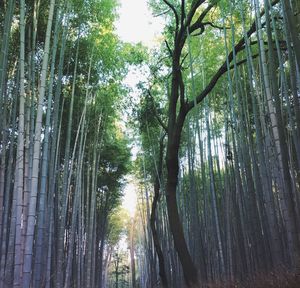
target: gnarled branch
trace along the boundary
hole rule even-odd
[[[173,12],[175,17],[176,25],[175,33],[176,37],[177,37],[179,26],[179,16],[177,12],[175,7],[167,0],[163,0],[163,1]]]

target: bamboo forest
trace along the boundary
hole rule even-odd
[[[0,0],[0,288],[275,288],[300,287],[300,0]]]

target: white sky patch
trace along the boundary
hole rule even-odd
[[[117,33],[122,41],[127,42],[134,43],[138,43],[140,42],[149,48],[153,48],[157,42],[160,36],[164,26],[163,21],[161,17],[154,17],[149,9],[147,4],[147,0],[119,0],[121,6],[119,9],[119,19],[116,23]]]
[[[134,217],[137,200],[137,186],[132,178],[133,177],[128,177],[128,182],[124,189],[124,194],[122,206],[128,211],[131,217]]]

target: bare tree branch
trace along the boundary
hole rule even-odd
[[[215,86],[220,77],[227,71],[227,63],[225,60],[222,65],[211,79],[210,81],[203,91],[199,93],[197,97],[196,98],[196,104],[200,103],[212,90]],[[245,48],[245,39],[243,36],[235,46],[234,48],[235,54],[236,54],[241,51]],[[247,32],[247,37],[249,38],[256,30],[256,22],[254,21],[251,26],[249,30]],[[189,101],[186,106],[186,113],[192,109],[195,105],[194,101]],[[228,56],[229,64],[233,59],[233,52],[232,50]],[[278,3],[279,1],[280,0],[275,0],[272,2],[272,6]],[[261,12],[261,15],[264,15],[265,11],[264,8]]]
[[[154,115],[157,120],[167,135],[168,130],[167,127],[160,117],[159,117],[157,113],[154,114],[156,115]]]
[[[207,7],[201,14],[195,22],[195,23],[190,26],[189,31],[191,33],[198,29],[204,30],[204,23],[202,23],[205,17],[215,5],[218,2],[216,2],[209,4]]]
[[[200,27],[199,28],[201,29],[200,32],[198,32],[190,36],[198,36],[204,33],[205,27],[206,26],[208,25],[214,28],[216,28],[220,30],[223,30],[224,28],[226,29],[230,29],[230,27],[224,27],[213,24],[215,23],[209,22],[202,22],[204,23],[200,23]]]
[[[180,69],[179,74],[179,80],[178,78],[179,82],[180,96],[180,102],[183,107],[185,104],[185,91],[184,84],[182,76],[182,73]]]
[[[166,45],[171,57],[172,57],[173,52],[172,51],[166,39],[165,41]]]
[[[185,14],[185,0],[181,0],[181,26],[185,25],[184,24]]]
[[[176,25],[176,31],[175,29],[176,33],[175,31],[176,38],[177,37],[179,26],[179,17],[177,12],[174,6],[167,0],[163,0],[163,1],[173,12],[175,17]]]
[[[155,117],[161,126],[165,131],[167,133],[168,130],[167,127],[160,117],[157,112],[156,107],[157,106],[153,105],[153,112]],[[151,88],[147,89],[148,94],[151,99],[153,102],[154,104],[154,99],[152,95],[150,89],[152,88],[150,87]]]
[[[188,27],[189,26],[191,22],[193,17],[194,17],[196,11],[200,6],[202,4],[206,1],[204,0],[195,0],[193,3],[191,8],[187,16],[185,24],[185,28],[184,26],[183,29],[184,33],[187,26]]]
[[[167,10],[166,10],[160,13],[154,15],[155,18],[166,14],[171,10],[169,9]]]
[[[227,27],[219,26],[211,22],[207,21],[208,22],[203,22],[204,27],[205,26],[208,25],[214,28],[216,28],[222,30],[225,28],[226,29],[230,29],[230,27]]]

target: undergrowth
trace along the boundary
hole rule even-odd
[[[268,273],[257,273],[250,278],[250,277],[246,280],[242,281],[213,283],[203,285],[202,288],[300,288],[300,270],[296,271],[290,271],[284,268],[280,268]]]

